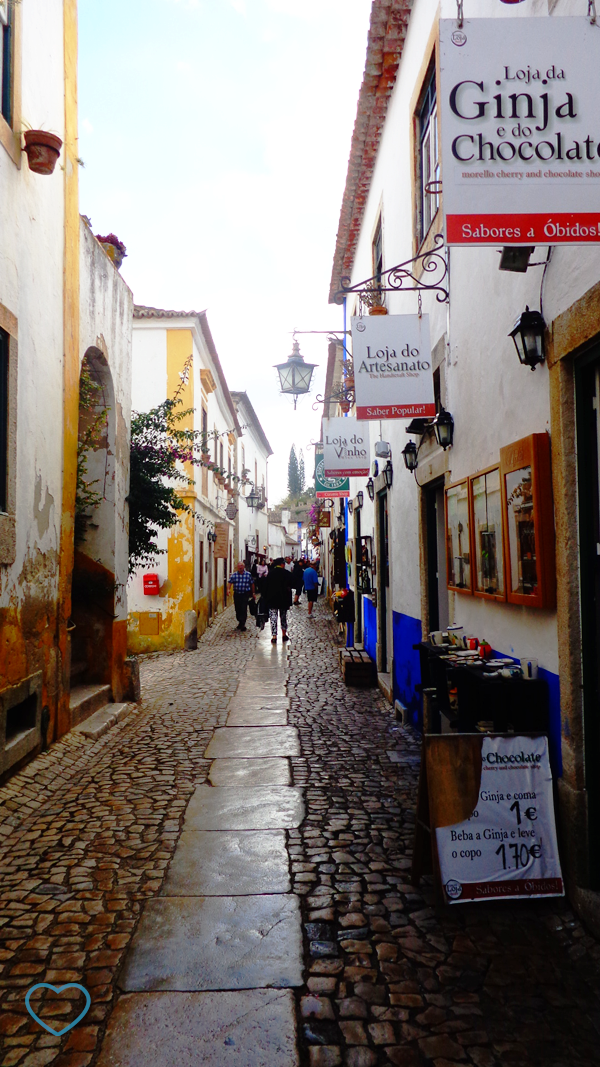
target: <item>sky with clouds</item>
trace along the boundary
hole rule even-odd
[[[205,310],[230,388],[248,391],[275,454],[269,464],[270,504],[285,495],[290,444],[305,449],[306,470],[312,470],[314,452],[307,446],[318,437],[320,413],[311,410],[315,393],[323,391],[327,349],[327,337],[298,336],[305,359],[318,364],[311,398],[301,399],[295,413],[291,401],[281,396],[274,366],[291,352],[292,330],[342,329],[342,309],[327,304],[333,254],[358,94],[363,74],[371,0],[80,0],[79,153],[85,165],[80,174],[80,206],[96,233],[115,232],[129,250],[121,272],[137,303],[179,310]]]

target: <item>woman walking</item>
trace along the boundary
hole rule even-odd
[[[302,565],[299,560],[295,560],[292,575],[292,585],[295,592],[295,597],[293,602],[295,606],[300,605],[300,597],[304,588],[304,574]]]
[[[281,620],[282,642],[289,641],[287,630],[287,612],[292,602],[292,574],[286,570],[284,558],[280,557],[274,561],[273,566],[266,580],[266,586],[265,593],[268,605],[272,636],[271,640],[274,645],[277,641],[278,623],[278,615]]]

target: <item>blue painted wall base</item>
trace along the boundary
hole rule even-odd
[[[419,652],[413,649],[413,645],[421,641],[422,631],[421,620],[393,611],[393,650],[394,668],[393,687],[394,699],[399,700],[404,707],[408,709],[412,725],[422,732],[422,702],[421,695],[415,687],[421,683]]]

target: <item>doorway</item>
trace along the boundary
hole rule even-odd
[[[449,623],[449,605],[447,585],[446,536],[444,485],[443,478],[423,487],[425,502],[425,514],[427,555],[426,584],[428,611],[428,631],[445,630]]]
[[[378,613],[379,659],[378,668],[381,673],[388,673],[388,616],[389,580],[389,536],[388,513],[388,492],[378,493],[378,559],[379,567],[378,596]]]
[[[588,846],[590,889],[600,889],[600,852],[598,845],[600,830],[600,777],[597,772],[600,755],[600,346],[596,345],[576,364],[575,375],[577,426],[577,468],[578,478],[580,577],[582,653],[585,779],[588,813]]]

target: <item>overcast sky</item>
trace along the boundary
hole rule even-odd
[[[306,360],[317,363],[312,398],[299,401],[297,413],[280,393],[274,365],[291,353],[291,330],[341,329],[342,311],[327,302],[333,254],[358,94],[363,74],[371,0],[81,0],[79,104],[82,212],[91,217],[94,233],[115,232],[129,250],[121,272],[137,303],[179,310],[205,310],[230,388],[248,391],[275,454],[270,461],[270,504],[285,495],[290,444],[304,449],[319,436],[319,415],[311,409],[315,393],[323,390],[327,348],[326,337],[298,337]],[[304,451],[307,471],[314,468],[314,451]]]

